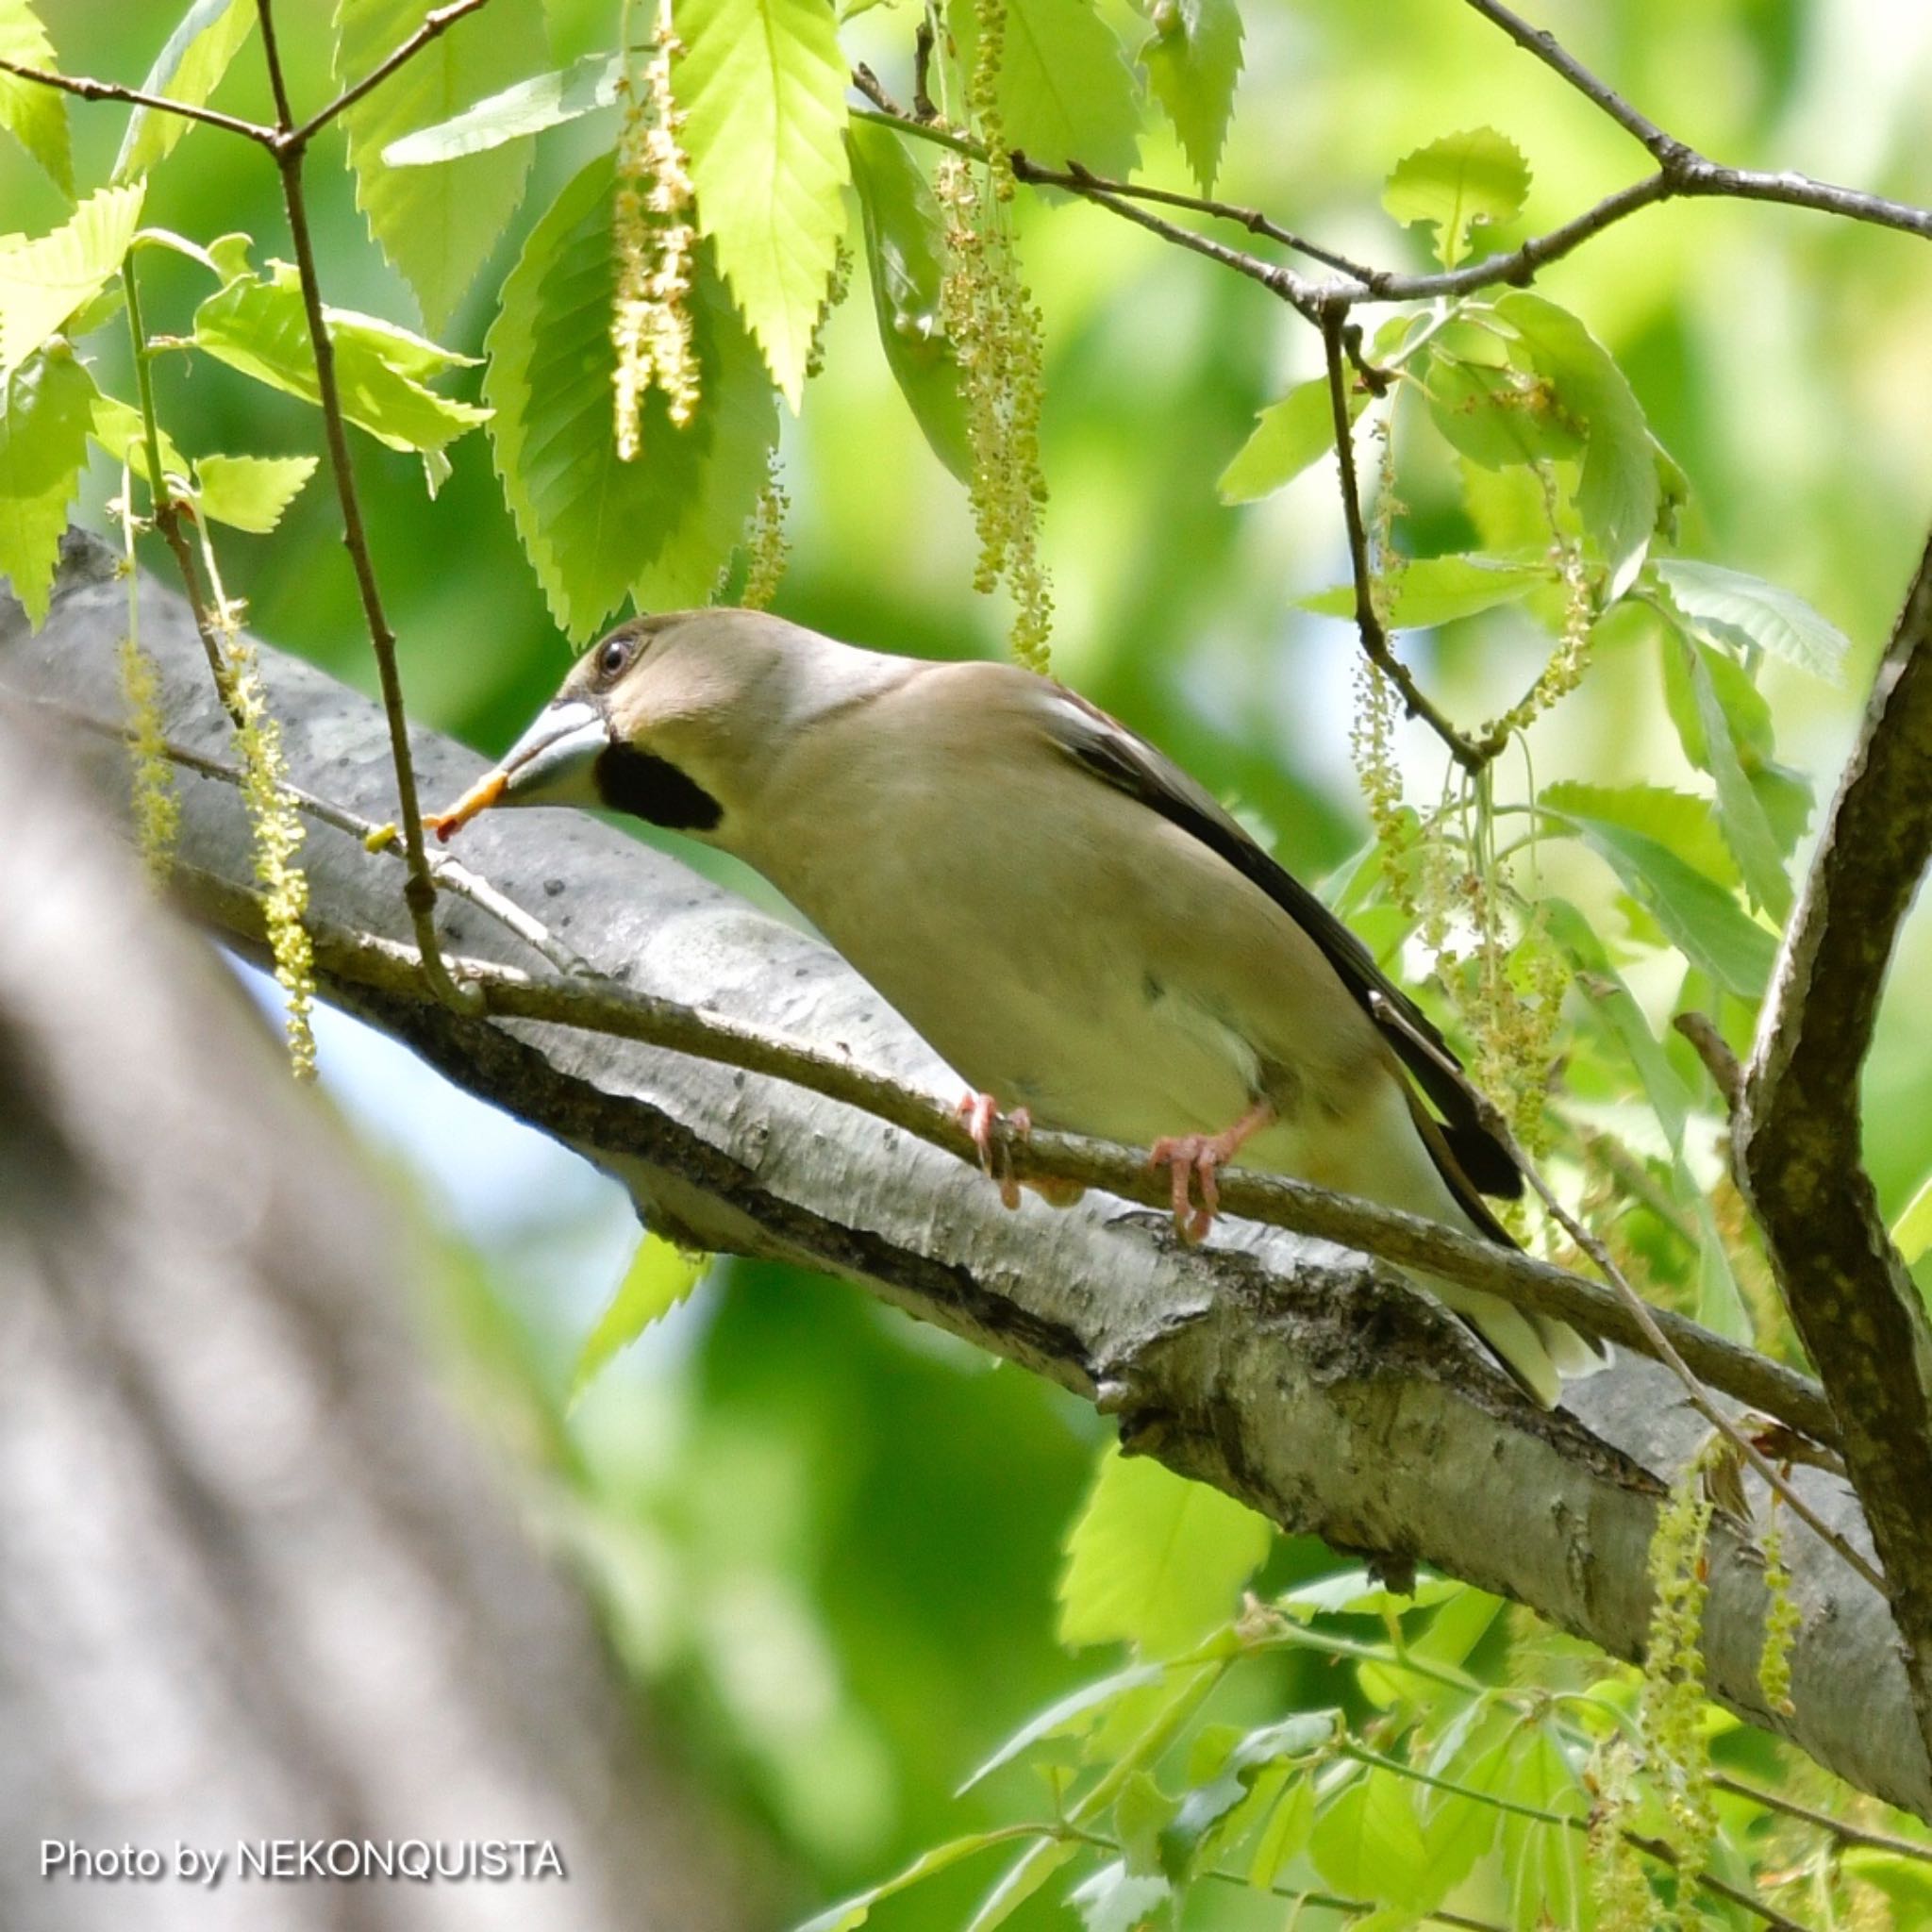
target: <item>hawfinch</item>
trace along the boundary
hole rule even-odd
[[[1255,842],[1201,786],[1112,719],[1052,681],[1007,663],[927,661],[872,653],[756,611],[711,609],[631,620],[592,646],[498,768],[434,826],[443,838],[486,805],[588,805],[625,812],[726,850],[758,869],[976,1091],[962,1106],[986,1151],[995,1108],[1041,1125],[1143,1145],[1173,1171],[1176,1223],[1197,1240],[1212,1216],[1216,1169],[1233,1158],[1507,1242],[1481,1193],[1517,1195],[1523,1180],[1457,1083],[1413,1035],[1448,1049],[1351,932]],[[1569,1327],[1433,1276],[1426,1286],[1474,1328],[1529,1393],[1554,1406],[1562,1377],[1600,1365],[1595,1349]]]

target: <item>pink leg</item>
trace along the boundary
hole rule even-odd
[[[1024,1107],[1003,1116],[992,1094],[970,1091],[959,1100],[957,1108],[977,1150],[983,1171],[991,1179],[994,1177],[995,1149],[1006,1136],[1028,1139],[1032,1124],[1030,1112]],[[1002,1161],[998,1179],[1002,1205],[1010,1210],[1019,1207],[1019,1184],[1010,1174],[1009,1163]]]
[[[1231,1127],[1219,1134],[1165,1137],[1157,1141],[1150,1151],[1148,1165],[1170,1167],[1174,1225],[1184,1240],[1194,1244],[1205,1239],[1219,1209],[1218,1170],[1230,1162],[1242,1145],[1256,1133],[1272,1123],[1275,1116],[1273,1106],[1264,1101],[1250,1108]],[[1201,1208],[1193,1208],[1192,1191],[1198,1181]]]

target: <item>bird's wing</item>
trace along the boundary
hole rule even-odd
[[[1382,971],[1360,940],[1255,841],[1203,787],[1150,745],[1077,694],[1055,686],[1042,712],[1048,737],[1087,770],[1197,839],[1275,902],[1310,938],[1441,1112],[1440,1124],[1422,1113],[1424,1139],[1445,1179],[1484,1231],[1507,1241],[1478,1192],[1516,1199],[1524,1181],[1508,1153],[1481,1122],[1468,1093],[1443,1063],[1458,1064],[1441,1032]],[[1417,1041],[1417,1034],[1443,1058],[1439,1060]]]

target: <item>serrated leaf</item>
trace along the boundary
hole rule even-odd
[[[1284,486],[1336,445],[1330,388],[1325,378],[1316,378],[1297,386],[1283,398],[1258,413],[1255,429],[1220,475],[1216,488],[1223,503],[1232,505],[1258,500]],[[1367,400],[1350,395],[1351,421]]]
[[[1932,1175],[1928,1175],[1901,1214],[1891,1229],[1891,1239],[1907,1267],[1916,1264],[1932,1246]]]
[[[1745,574],[1707,562],[1676,558],[1657,559],[1653,568],[1680,611],[1698,624],[1710,625],[1729,640],[1754,646],[1830,682],[1841,682],[1849,645],[1847,638],[1797,594]]]
[[[682,137],[697,195],[698,221],[779,389],[796,410],[812,341],[845,221],[841,192],[849,180],[846,92],[850,80],[826,0],[682,0],[676,24],[685,50],[673,64],[673,92],[685,116]]]
[[[256,25],[258,10],[252,0],[195,0],[174,29],[142,84],[142,91],[196,106],[205,105]],[[113,167],[112,179],[119,183],[147,173],[166,158],[193,124],[184,117],[135,108]]]
[[[0,571],[36,628],[46,616],[68,512],[85,458],[96,391],[91,375],[64,346],[36,357],[0,379]]]
[[[972,1773],[955,1795],[962,1796],[993,1773],[1021,1757],[1035,1744],[1055,1738],[1084,1734],[1117,1699],[1137,1689],[1161,1681],[1165,1674],[1162,1664],[1149,1662],[1118,1672],[1072,1692],[1028,1721]]]
[[[5,127],[51,176],[63,192],[72,195],[74,188],[65,95],[59,90],[0,73],[0,127]],[[29,0],[0,0],[0,58],[45,72],[57,70],[55,49]]]
[[[149,480],[143,420],[137,408],[106,394],[96,394],[89,433],[116,464],[125,464],[145,481]],[[162,463],[170,474],[186,479],[190,465],[162,426],[158,436]]]
[[[1510,367],[1468,361],[1438,354],[1430,357],[1425,385],[1431,419],[1446,441],[1460,453],[1491,471],[1538,461],[1574,458],[1586,447],[1583,433],[1561,407],[1555,386],[1545,377]]]
[[[968,1924],[965,1932],[991,1932],[1039,1890],[1058,1870],[1079,1854],[1081,1847],[1075,1842],[1047,1837],[1033,1843],[1003,1875]]]
[[[1428,628],[1521,599],[1555,578],[1548,562],[1512,561],[1469,555],[1454,555],[1406,562],[1397,578],[1389,618],[1391,628]],[[1344,584],[1297,599],[1299,607],[1323,615],[1352,617],[1355,610],[1355,588]]]
[[[266,534],[274,530],[289,506],[316,470],[319,459],[308,456],[278,458],[237,457],[215,454],[200,458],[195,464],[196,506],[204,517],[250,533]]]
[[[436,451],[488,419],[491,411],[441,394],[428,382],[474,360],[376,317],[330,307],[325,310],[344,415],[392,450]],[[245,238],[222,238],[209,251],[229,281],[196,309],[192,341],[206,353],[267,385],[313,403],[319,398],[315,366],[297,272],[287,263],[273,261],[259,278],[249,271]]]
[[[1575,505],[1585,527],[1609,568],[1608,599],[1622,595],[1636,578],[1657,527],[1662,499],[1657,455],[1640,402],[1613,358],[1575,316],[1537,295],[1515,291],[1498,299],[1495,311],[1522,337],[1536,370],[1553,384],[1558,408],[1587,438]]]
[[[1736,862],[1717,825],[1709,800],[1690,793],[1650,785],[1601,786],[1572,780],[1557,780],[1540,790],[1539,806],[1564,818],[1592,820],[1625,826],[1665,845],[1705,875],[1727,890],[1741,883]]]
[[[357,202],[383,253],[409,283],[430,329],[443,329],[522,201],[533,148],[524,138],[428,169],[394,169],[382,159],[384,147],[408,131],[449,117],[541,65],[547,52],[541,8],[525,4],[493,9],[487,20],[460,22],[438,37],[344,114],[350,164],[357,177]],[[431,0],[337,0],[334,72],[344,86],[370,70],[422,24]]]
[[[1156,0],[1149,13],[1156,30],[1139,52],[1151,92],[1170,118],[1202,193],[1211,193],[1232,111],[1237,83],[1242,65],[1242,23],[1237,0]]]
[[[488,151],[615,105],[623,71],[621,56],[596,53],[582,57],[566,69],[535,75],[488,96],[457,114],[392,141],[381,150],[381,160],[391,169],[432,165]]]
[[[761,488],[777,428],[776,403],[764,369],[703,249],[698,257],[691,311],[703,397],[694,420],[681,430],[671,424],[662,393],[654,391],[645,404],[641,452],[634,462],[620,461],[614,446],[609,320],[618,273],[611,230],[612,162],[605,155],[586,165],[538,224],[504,288],[501,309],[486,340],[485,398],[496,411],[490,433],[508,504],[557,623],[573,638],[585,638],[653,571],[710,582],[725,562]]]
[[[1318,1871],[1339,1892],[1420,1908],[1436,1902],[1424,1835],[1408,1784],[1391,1772],[1372,1768],[1344,1786],[1317,1814],[1308,1850]]]
[[[1437,227],[1436,255],[1445,269],[1455,267],[1467,253],[1469,231],[1476,224],[1507,222],[1520,212],[1531,184],[1528,163],[1514,142],[1492,127],[1484,126],[1446,136],[1405,157],[1389,175],[1382,198],[1385,210],[1404,226],[1425,221]]]
[[[0,236],[0,375],[18,368],[77,309],[92,300],[119,267],[139,222],[144,189],[140,183],[100,190],[81,203],[68,221],[42,237]]]
[[[621,1281],[583,1343],[572,1373],[567,1402],[574,1406],[608,1361],[692,1292],[711,1262],[710,1255],[687,1253],[660,1236],[647,1231],[642,1235]]]
[[[795,1928],[795,1932],[854,1932],[866,1924],[874,1906],[991,1845],[1007,1841],[1007,1833],[985,1832],[967,1835],[923,1853],[894,1876],[822,1912]]]
[[[1784,869],[1780,843],[1740,761],[1731,722],[1720,700],[1705,647],[1691,640],[1678,640],[1700,722],[1709,769],[1716,784],[1719,824],[1737,859],[1750,898],[1780,923],[1789,915],[1793,892]]]
[[[1005,52],[1000,70],[999,96],[1007,145],[1057,169],[1074,159],[1097,174],[1122,178],[1131,174],[1137,162],[1140,115],[1137,87],[1119,39],[1090,0],[1008,0]],[[952,0],[947,15],[965,72],[971,69],[979,32],[974,0]]]
[[[1060,1641],[1073,1646],[1124,1640],[1151,1656],[1177,1656],[1234,1613],[1240,1590],[1268,1553],[1273,1530],[1264,1518],[1211,1488],[1182,1478],[1148,1457],[1124,1457],[1111,1444],[1103,1456],[1090,1498],[1067,1541],[1067,1562],[1058,1586]]]
[[[944,224],[938,202],[902,137],[887,127],[855,118],[848,129],[854,183],[858,192],[875,317],[886,360],[928,444],[949,471],[962,482],[971,480],[972,461],[957,353],[941,324],[940,304],[945,268]]]

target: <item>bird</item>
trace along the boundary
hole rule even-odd
[[[989,1169],[997,1132],[1044,1126],[1144,1147],[1171,1174],[1174,1220],[1186,1240],[1204,1239],[1218,1208],[1218,1172],[1234,1161],[1408,1211],[1507,1246],[1514,1243],[1482,1196],[1521,1194],[1522,1174],[1487,1124],[1441,1033],[1381,970],[1361,941],[1198,784],[1154,746],[1063,685],[1011,662],[933,660],[864,649],[758,610],[717,608],[633,617],[592,644],[498,766],[429,826],[443,840],[489,807],[573,805],[614,809],[730,853],[762,874],[969,1085],[960,1107]],[[1538,1404],[1556,1407],[1563,1380],[1602,1365],[1600,1348],[1559,1321],[1438,1276],[1419,1275],[1422,1285],[1466,1322]]]

